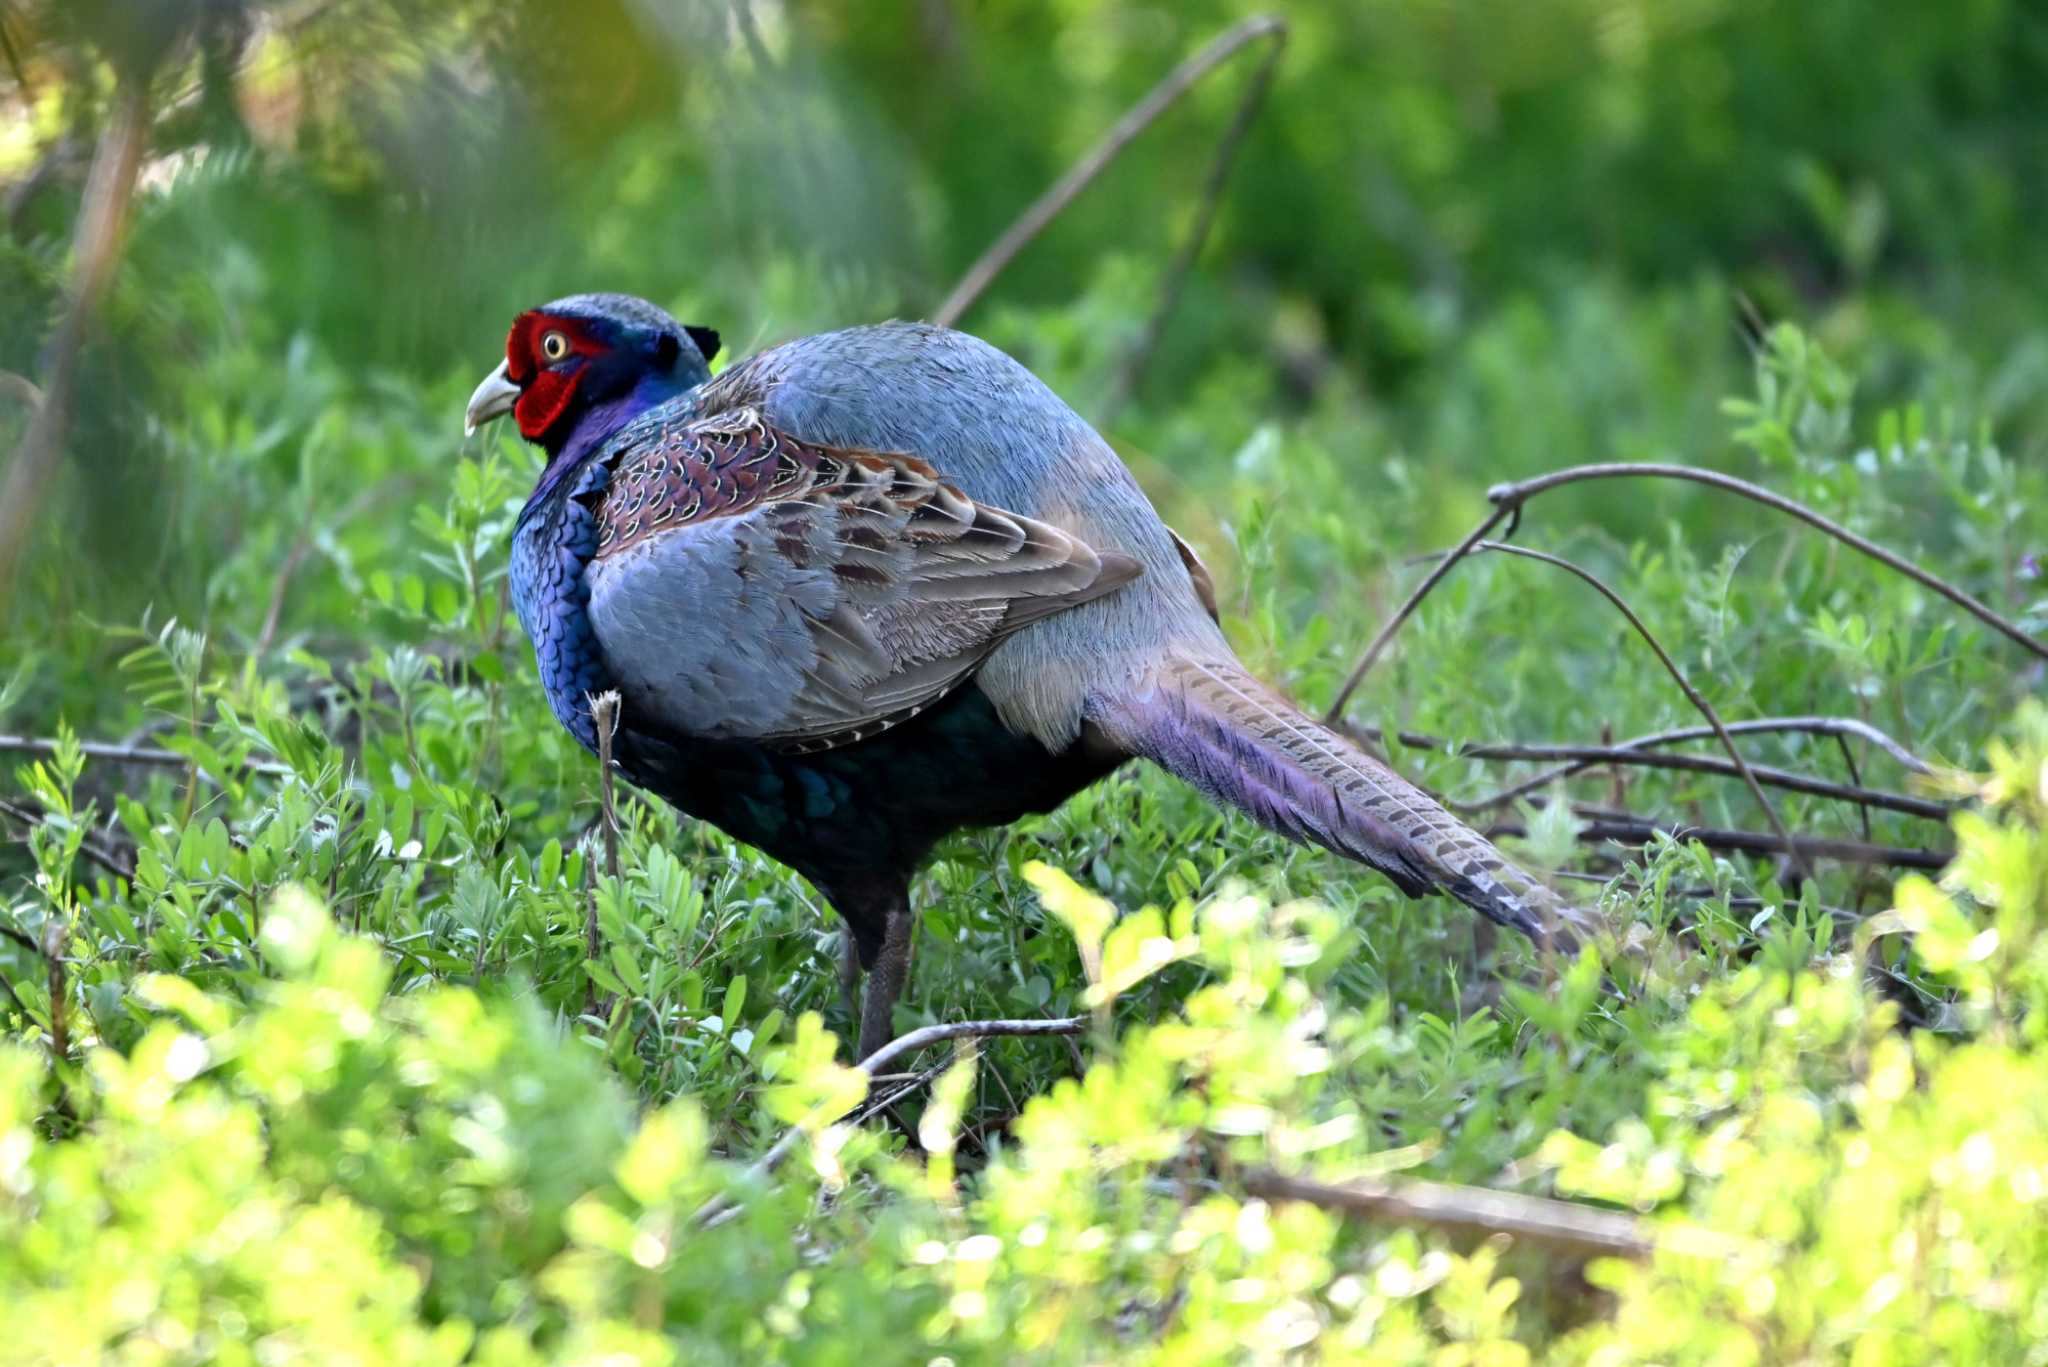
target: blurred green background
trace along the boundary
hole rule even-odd
[[[827,326],[931,312],[972,258],[1164,72],[1251,7],[1226,3],[724,3],[720,0],[513,3],[8,0],[0,88],[0,368],[36,378],[61,304],[72,221],[123,63],[142,65],[165,33],[192,33],[154,68],[149,152],[125,258],[86,354],[72,439],[13,602],[15,625],[134,620],[146,604],[225,637],[260,633],[272,580],[237,566],[282,558],[306,526],[336,560],[391,562],[407,503],[441,484],[459,453],[458,402],[519,308],[575,289],[628,289],[724,332],[731,356]],[[1235,455],[1266,425],[1342,417],[1329,465],[1361,507],[1399,501],[1407,552],[1456,533],[1486,483],[1587,458],[1646,458],[1738,465],[1717,402],[1748,383],[1751,338],[1764,321],[1796,320],[1848,364],[1875,406],[1912,397],[1990,425],[2015,459],[2037,458],[2048,413],[2048,236],[2048,14],[2018,0],[1901,3],[1644,0],[1269,5],[1290,24],[1284,60],[1223,194],[1213,232],[1131,404],[1112,427],[1169,515],[1198,523]],[[1193,90],[1006,271],[962,324],[1015,351],[1086,413],[1099,412],[1197,206],[1204,169],[1260,53],[1251,50]],[[1688,497],[1612,486],[1581,504],[1624,538],[1645,529],[1649,510],[1699,507],[1687,531],[1725,536],[1743,510]],[[338,613],[313,573],[281,605],[285,629]],[[0,438],[13,445],[23,410],[0,398]]]

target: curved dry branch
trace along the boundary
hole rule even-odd
[[[1665,478],[1698,483],[1737,494],[1787,514],[1823,532],[1950,600],[2036,655],[2048,660],[2048,645],[2036,640],[1968,593],[1803,505],[1744,480],[1715,471],[1658,463],[1607,463],[1573,467],[1518,483],[1496,485],[1487,492],[1494,509],[1462,542],[1439,558],[1433,569],[1377,632],[1324,716],[1332,724],[1388,643],[1426,595],[1504,518],[1518,519],[1523,506],[1531,498],[1555,488],[1582,481],[1632,477]]]
[[[1206,75],[1252,43],[1267,39],[1284,40],[1287,22],[1278,16],[1253,16],[1231,28],[1173,70],[1124,115],[1106,136],[1036,201],[972,265],[930,320],[941,326],[951,326],[967,311],[1014,257],[1054,220],[1123,150]]]
[[[1448,574],[1455,565],[1477,547],[1496,526],[1509,518],[1514,509],[1498,505],[1491,514],[1480,522],[1458,545],[1437,558],[1437,563],[1383,625],[1367,647],[1323,717],[1325,724],[1335,724],[1349,699],[1390,641],[1423,600]]]
[[[1971,595],[1908,560],[1863,537],[1802,504],[1747,481],[1717,471],[1659,463],[1620,462],[1578,466],[1519,482],[1497,485],[1488,491],[1488,498],[1498,509],[1516,509],[1538,494],[1574,483],[1615,478],[1663,478],[1697,483],[1739,495],[1804,522],[1955,603],[2036,656],[2048,660],[2048,644],[2035,639]]]
[[[1805,859],[1796,849],[1793,838],[1713,707],[1691,682],[1655,636],[1620,595],[1593,573],[1562,557],[1508,543],[1482,540],[1476,544],[1479,550],[1508,554],[1535,560],[1569,572],[1595,589],[1615,607],[1649,646],[1678,686],[1715,732],[1733,765],[1737,768],[1773,830],[1785,844],[1788,853],[1804,872],[1808,872]]]

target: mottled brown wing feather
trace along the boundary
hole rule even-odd
[[[1138,575],[1138,561],[1117,552],[1100,552],[1058,527],[975,501],[946,483],[929,464],[912,456],[837,448],[803,442],[768,425],[752,407],[671,427],[618,456],[608,487],[594,500],[600,561],[626,553],[652,539],[727,518],[744,518],[767,533],[784,569],[803,576],[830,575],[830,593],[807,595],[805,616],[815,656],[769,741],[796,751],[819,750],[866,739],[915,716],[968,678],[1004,638],[1032,622],[1112,592]]]

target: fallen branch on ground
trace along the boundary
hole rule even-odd
[[[1369,1219],[1480,1237],[1503,1235],[1577,1258],[1614,1257],[1644,1260],[1660,1247],[1710,1257],[1725,1256],[1734,1245],[1707,1230],[1658,1226],[1626,1212],[1518,1193],[1414,1179],[1369,1178],[1334,1184],[1256,1169],[1245,1176],[1246,1192],[1272,1201],[1299,1201]]]

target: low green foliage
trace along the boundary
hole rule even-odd
[[[2030,1342],[2047,1279],[2030,1228],[2040,1009],[2043,721],[2031,709],[1956,823],[1958,861],[1941,883],[1830,868],[1789,895],[1772,867],[1665,840],[1624,865],[1603,902],[1628,950],[1553,978],[1442,899],[1413,904],[1333,859],[1260,833],[1154,773],[1125,772],[1041,819],[949,842],[922,882],[917,971],[897,1023],[1095,1013],[1087,1040],[995,1040],[895,1109],[921,1142],[913,1156],[881,1120],[838,1124],[864,1084],[837,1060],[836,930],[807,888],[757,854],[626,793],[617,878],[603,871],[594,766],[539,712],[530,656],[503,606],[504,539],[531,469],[486,446],[410,521],[313,532],[306,610],[352,621],[357,647],[333,652],[307,631],[254,647],[172,622],[107,633],[113,686],[79,693],[87,719],[129,697],[179,763],[136,770],[88,759],[72,736],[20,770],[33,868],[7,907],[6,1284],[48,1330],[4,1349],[22,1359],[270,1360],[298,1349],[345,1359],[933,1360],[1208,1360],[1249,1350],[1413,1360],[1777,1361],[1855,1351],[1904,1362],[1933,1334],[1959,1360]],[[1968,764],[2029,686],[1976,622],[1816,539],[1764,529],[1719,553],[1659,522],[1631,544],[1581,533],[1566,548],[1613,578],[1726,716],[1850,707],[1935,759]],[[1369,681],[1357,713],[1450,737],[1626,735],[1693,721],[1636,638],[1590,593],[1487,558],[1460,567]],[[1727,421],[1773,483],[1879,539],[1938,548],[1943,568],[1979,590],[2019,557],[2041,481],[1961,422],[1859,410],[1842,370],[1803,333],[1780,328]],[[1184,526],[1211,512],[1239,648],[1308,698],[1327,695],[1376,614],[1333,585],[1385,581],[1384,548],[1439,533],[1423,500],[1322,509],[1359,413],[1342,409],[1254,435],[1167,509]],[[1645,1267],[1595,1265],[1596,1300],[1570,1261],[1247,1200],[1241,1175],[1263,1165],[1335,1178],[1393,1171],[1619,1202],[1689,1232]],[[1723,826],[1759,823],[1737,785],[1681,771],[1558,784],[1518,808],[1531,863],[1578,863],[1565,791]],[[1774,792],[1793,827],[1906,846],[1935,838],[1926,821]],[[1894,761],[1791,735],[1746,747],[1787,767],[1898,785]],[[1395,761],[1455,796],[1497,784],[1499,771],[1450,751],[1394,748]],[[297,418],[373,457],[405,424],[305,412]],[[270,594],[255,555],[222,569],[223,599],[255,605]],[[791,1123],[814,1134],[772,1180],[744,1170]],[[18,692],[77,662],[24,656]],[[706,1230],[692,1216],[715,1197],[739,1208]]]
[[[590,1049],[527,1002],[446,986],[393,996],[388,955],[338,928],[312,894],[291,886],[274,895],[253,948],[269,972],[245,1003],[162,973],[136,979],[133,1046],[95,1049],[66,1101],[72,1138],[46,1133],[43,1059],[19,1046],[0,1054],[0,1268],[23,1326],[0,1353],[6,1361],[468,1361],[819,1362],[1210,1361],[1242,1353],[1401,1362],[1522,1363],[1547,1316],[1564,1317],[1544,1356],[1585,1362],[2020,1361],[2048,1336],[2048,1138],[2042,1020],[2048,977],[2048,710],[2033,709],[1981,788],[1987,810],[1959,822],[1960,858],[1940,884],[1911,879],[1853,949],[1794,968],[1758,961],[1650,1022],[1610,1015],[1590,955],[1527,1005],[1565,1048],[1637,1053],[1651,1077],[1627,1115],[1588,1138],[1557,1128],[1523,1166],[1566,1192],[1647,1211],[1661,1250],[1648,1263],[1596,1262],[1588,1275],[1614,1298],[1608,1315],[1566,1303],[1557,1273],[1493,1240],[1463,1248],[1242,1195],[1241,1174],[1266,1167],[1336,1179],[1413,1167],[1426,1152],[1387,1144],[1371,1083],[1390,1070],[1386,1021],[1333,991],[1350,940],[1329,908],[1235,893],[1125,915],[1054,870],[1029,871],[1048,908],[1083,939],[1101,1005],[1175,960],[1200,963],[1206,982],[1159,1023],[1095,1034],[1091,1067],[1031,1100],[970,1180],[955,1159],[977,1059],[965,1052],[940,1079],[918,1125],[922,1155],[835,1119],[866,1091],[812,1014],[760,1058],[767,1112],[811,1132],[799,1163],[767,1180],[716,1156],[705,1106],[687,1096],[642,1114]],[[1961,992],[1953,1030],[1907,1034],[1862,970],[1874,939],[1912,930],[1926,964]]]

